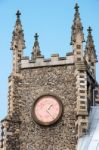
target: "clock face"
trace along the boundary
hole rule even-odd
[[[36,100],[33,106],[32,115],[35,121],[40,124],[43,125],[50,125],[54,123],[60,118],[62,111],[62,104],[60,100],[55,97],[50,95],[45,95],[47,96],[43,96]]]

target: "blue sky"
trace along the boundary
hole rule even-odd
[[[8,76],[10,75],[12,67],[12,52],[10,49],[10,44],[12,36],[12,32],[14,27],[16,18],[15,14],[18,9],[21,11],[22,15],[21,14],[21,19],[24,31],[26,44],[26,48],[24,52],[24,55],[31,55],[31,53],[34,41],[34,36],[35,32],[38,32],[39,36],[39,40],[42,53],[46,58],[50,57],[51,54],[55,53],[59,53],[61,57],[62,56],[65,56],[68,51],[69,53],[72,49],[70,45],[71,30],[71,26],[73,21],[74,13],[74,9],[75,1],[73,0],[20,0],[0,0],[0,71],[0,119],[2,119],[7,113],[7,108],[8,86]],[[97,52],[98,57],[99,55],[99,40],[98,42],[99,36],[99,4],[99,0],[80,0],[78,1],[80,8],[80,14],[84,29],[85,38],[86,40],[87,33],[87,29],[89,25],[92,27],[94,40]],[[97,66],[97,79],[99,82],[99,63]]]

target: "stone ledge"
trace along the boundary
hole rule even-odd
[[[83,115],[88,116],[88,113],[85,109],[85,111],[83,110],[79,111],[81,110],[77,111],[77,116],[85,116]]]

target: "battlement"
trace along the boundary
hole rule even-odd
[[[44,56],[37,57],[35,60],[30,60],[29,57],[23,57],[21,61],[21,67],[22,69],[25,68],[39,67],[50,66],[65,65],[69,65],[74,64],[74,57],[73,53],[69,53],[64,57],[59,57],[59,55],[57,54],[53,54],[50,59],[45,59]]]

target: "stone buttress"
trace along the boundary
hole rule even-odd
[[[21,123],[20,120],[19,115],[20,117],[19,101],[20,97],[16,94],[17,88],[18,83],[20,85],[22,77],[20,71],[20,64],[23,54],[23,50],[25,47],[24,34],[22,28],[20,17],[21,14],[19,10],[18,10],[16,14],[17,17],[16,22],[14,29],[13,34],[11,45],[11,49],[13,52],[13,67],[12,72],[8,79],[8,84],[9,88],[8,92],[8,113],[7,117],[6,117],[1,121],[2,129],[2,134],[1,147],[0,149],[5,150],[19,150],[20,148],[19,134],[20,124]]]

